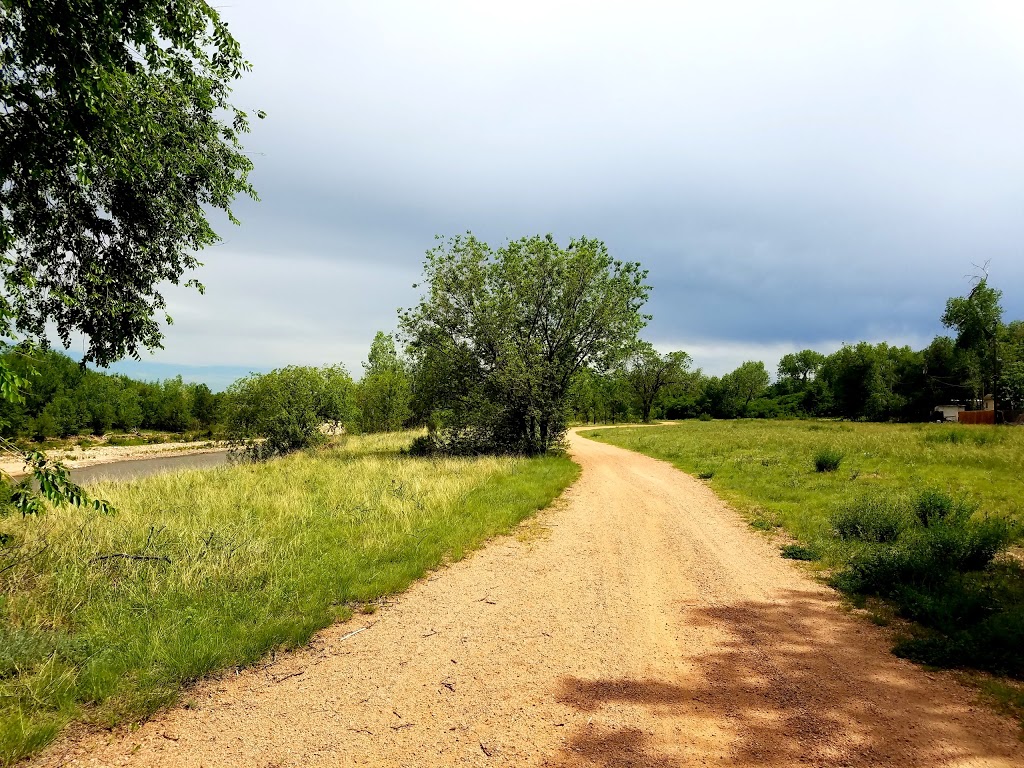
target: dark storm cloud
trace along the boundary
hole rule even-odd
[[[535,232],[601,237],[619,258],[640,260],[652,273],[651,340],[700,351],[697,362],[711,369],[730,367],[748,356],[776,357],[787,349],[869,339],[921,344],[937,332],[944,298],[967,290],[972,264],[990,260],[1009,315],[1024,318],[1024,143],[1024,57],[1015,37],[1024,19],[1016,4],[984,3],[635,3],[294,3],[287,8],[262,0],[223,9],[255,69],[237,89],[238,103],[268,111],[249,141],[262,203],[239,205],[243,228],[225,230],[226,243],[204,254],[206,298],[175,291],[167,350],[155,358],[168,363],[270,365],[342,359],[355,368],[375,330],[394,326],[394,309],[415,299],[411,286],[434,235],[471,230],[493,243]]]

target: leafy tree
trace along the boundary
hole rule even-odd
[[[600,394],[600,374],[589,368],[584,368],[574,377],[573,382],[567,395],[568,401],[568,407],[574,419],[586,423],[597,423],[598,415],[601,411],[602,401]]]
[[[923,359],[924,395],[931,409],[940,404],[958,401],[973,396],[976,387],[970,382],[971,374],[967,369],[968,360],[963,351],[957,347],[953,339],[945,336],[937,336],[921,353]]]
[[[333,427],[348,419],[352,385],[352,379],[341,365],[322,368],[294,366],[278,369],[266,374],[252,374],[233,383],[226,392],[225,407],[225,422],[229,438],[252,460],[262,460],[322,444],[326,439],[324,426]]]
[[[180,375],[163,381],[161,386],[159,414],[157,424],[158,428],[174,432],[182,432],[190,428],[193,422],[192,413],[192,392]]]
[[[635,395],[622,367],[617,366],[611,370],[600,372],[588,367],[584,368],[575,376],[567,396],[567,409],[574,419],[579,421],[606,422],[614,423],[628,421],[634,418],[633,408],[635,404]]]
[[[586,238],[573,240],[563,250],[550,235],[524,238],[495,250],[470,234],[447,240],[428,253],[424,267],[426,292],[417,307],[401,312],[401,326],[416,367],[431,370],[433,414],[444,414],[443,430],[431,436],[428,447],[457,452],[493,451],[532,454],[543,453],[559,442],[565,430],[569,391],[578,373],[589,365],[604,371],[624,357],[647,319],[640,311],[650,292],[639,264],[614,260],[602,242]]]
[[[53,417],[52,413],[44,409],[38,416],[29,422],[30,433],[34,439],[40,442],[44,441],[48,437],[58,435],[61,431],[59,426]]]
[[[0,314],[20,331],[43,340],[49,322],[66,346],[76,331],[89,338],[84,360],[105,364],[159,343],[162,335],[154,315],[166,307],[158,286],[165,281],[177,284],[185,272],[199,265],[194,252],[218,240],[206,216],[211,208],[230,212],[231,201],[240,193],[256,196],[246,178],[253,165],[240,146],[240,136],[249,130],[247,114],[229,104],[230,84],[249,67],[217,11],[204,0],[98,2],[0,0],[0,231],[5,296]]]
[[[780,360],[778,366],[778,378],[780,382],[785,382],[791,391],[803,390],[816,375],[825,360],[825,355],[810,349],[806,349],[797,352],[784,355]]]
[[[117,425],[127,431],[135,431],[141,426],[143,415],[139,394],[137,390],[125,382],[117,394],[114,404]]]
[[[117,416],[115,406],[116,390],[114,380],[109,377],[90,372],[83,379],[82,386],[75,393],[76,397],[81,399],[83,403],[87,424],[94,435],[103,435],[112,428]]]
[[[1001,328],[998,349],[998,357],[1000,376],[998,396],[1001,406],[1016,411],[1024,410],[1024,321],[1011,321]]]
[[[165,281],[177,284],[185,272],[199,264],[194,252],[218,240],[205,212],[220,208],[234,221],[229,205],[239,192],[256,197],[247,179],[252,164],[240,147],[240,136],[248,130],[247,114],[229,104],[230,85],[248,66],[225,24],[206,0],[96,2],[0,0],[0,273],[0,347],[19,335],[35,338],[45,346],[48,327],[67,346],[74,332],[89,338],[84,360],[104,364],[159,344],[162,332],[153,316],[166,306],[158,287]],[[43,497],[55,503],[85,504],[88,496],[68,479],[67,471],[39,454],[23,455]],[[0,399],[21,404],[30,381],[0,359]],[[23,514],[41,509],[39,498],[26,483],[13,496]]]
[[[364,432],[376,432],[399,430],[410,415],[411,388],[408,374],[403,363],[397,353],[393,337],[379,331],[373,340],[367,360],[364,364],[364,374],[356,389],[359,429]]]
[[[690,356],[681,350],[660,355],[649,342],[640,342],[631,354],[626,373],[626,377],[639,403],[641,416],[644,422],[650,422],[652,409],[658,396],[669,388],[682,383],[691,362]]]
[[[888,420],[914,417],[926,418],[934,404],[927,401],[923,395],[926,384],[924,355],[914,352],[908,347],[892,347],[884,343],[876,345],[863,342],[854,345],[846,345],[826,359],[819,374],[829,388],[836,415],[852,419]]]
[[[769,386],[771,378],[763,362],[759,361],[748,361],[743,363],[735,370],[726,376],[726,385],[730,394],[736,403],[738,412],[742,414],[747,406],[755,399],[761,396]]]
[[[87,421],[88,413],[80,401],[62,392],[50,402],[42,411],[43,419],[52,424],[56,434],[62,437],[68,437],[78,434]]]
[[[1017,360],[1006,365],[1001,378],[1001,384],[1000,399],[1003,406],[1016,411],[1024,410],[1024,360]]]
[[[957,331],[956,346],[965,352],[973,362],[978,375],[977,380],[976,398],[991,393],[997,400],[996,407],[998,411],[999,381],[998,341],[1002,324],[1003,309],[1000,304],[1002,292],[989,286],[986,279],[981,279],[966,297],[954,297],[949,299],[941,319],[945,326]]]
[[[217,399],[206,383],[199,383],[191,386],[192,418],[203,427],[209,429],[216,419]]]

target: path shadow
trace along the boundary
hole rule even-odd
[[[734,766],[933,766],[937,768],[979,764],[1024,765],[1024,747],[1014,724],[972,707],[971,694],[889,654],[886,634],[863,622],[837,613],[835,601],[809,591],[789,591],[774,601],[688,608],[679,620],[696,634],[719,638],[712,651],[692,659],[689,671],[675,679],[563,679],[557,698],[581,712],[594,713],[608,707],[634,712],[627,726],[612,729],[588,725],[573,733],[558,765],[633,766],[696,766],[717,757]]]

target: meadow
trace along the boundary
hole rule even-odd
[[[407,433],[351,437],[339,445],[262,464],[169,474],[136,481],[92,486],[91,491],[115,506],[111,516],[72,508],[55,509],[37,518],[0,517],[0,765],[37,751],[72,720],[106,727],[138,720],[175,700],[184,686],[216,670],[253,664],[271,650],[300,646],[318,630],[359,610],[370,612],[379,598],[401,591],[429,570],[456,559],[550,503],[578,475],[578,467],[566,457],[437,459],[415,458],[402,453],[413,437]]]
[[[902,621],[894,650],[897,654],[931,665],[979,670],[1024,680],[1024,569],[1019,548],[1024,526],[1024,428],[930,424],[890,424],[803,420],[692,421],[665,426],[584,431],[584,435],[662,459],[701,479],[742,512],[755,529],[785,531],[790,540],[779,548],[781,556],[807,561],[858,606],[869,605],[877,622]]]

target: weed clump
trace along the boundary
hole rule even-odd
[[[907,527],[910,521],[909,516],[896,499],[880,495],[872,495],[863,497],[845,505],[831,517],[831,525],[834,532],[840,539],[882,543],[895,541]]]
[[[850,543],[852,550],[846,565],[833,578],[834,585],[850,594],[878,596],[892,601],[901,616],[919,623],[921,628],[914,636],[901,641],[896,650],[900,655],[937,666],[969,666],[1024,678],[1024,570],[1016,563],[996,563],[996,557],[1016,539],[1017,533],[1007,519],[975,516],[977,505],[939,490],[925,489],[909,500],[866,497],[851,503],[833,516],[832,527],[838,537]]]
[[[781,547],[781,555],[783,558],[801,561],[814,561],[820,559],[820,553],[812,547],[796,544],[789,544]]]
[[[976,426],[958,426],[942,427],[936,430],[927,432],[924,437],[925,442],[933,444],[944,444],[986,446],[1003,443],[1008,435],[1005,430],[997,427]]]
[[[845,455],[838,449],[829,447],[818,450],[814,457],[814,464],[816,472],[823,473],[836,471],[839,467]]]

